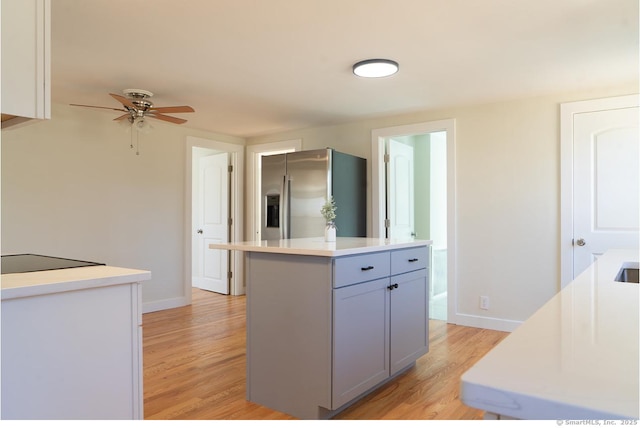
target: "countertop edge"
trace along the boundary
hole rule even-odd
[[[399,241],[369,238],[343,238],[337,242],[325,242],[320,238],[311,238],[309,239],[298,239],[274,241],[253,241],[209,244],[209,249],[216,249],[294,255],[303,255],[327,257],[337,257],[360,254],[422,246],[428,246],[432,244],[432,240],[399,240]],[[337,248],[342,244],[344,248]]]
[[[0,297],[2,301],[51,294],[139,282],[151,279],[151,271],[108,266],[85,267],[36,272],[9,274],[0,275],[1,288]]]
[[[551,399],[519,393],[511,393],[507,395],[497,389],[493,390],[482,384],[471,381],[465,381],[463,376],[465,387],[460,396],[460,400],[467,406],[504,416],[508,416],[516,419],[527,420],[609,420],[636,419],[636,416],[618,414],[598,409],[587,408],[571,403],[564,403],[560,405]]]

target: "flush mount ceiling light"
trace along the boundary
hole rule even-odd
[[[398,71],[399,67],[398,63],[394,61],[386,59],[370,59],[368,60],[360,61],[353,65],[353,73],[358,76],[363,77],[386,77],[394,74]]]

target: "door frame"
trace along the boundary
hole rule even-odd
[[[564,287],[573,280],[573,231],[574,227],[573,218],[574,214],[573,207],[573,159],[574,155],[573,144],[574,131],[573,126],[573,119],[575,114],[634,107],[639,106],[639,94],[629,95],[565,103],[560,105],[560,176],[561,180],[560,193],[560,205],[561,211],[559,252],[560,250],[560,288]]]
[[[371,206],[372,220],[367,235],[376,238],[385,237],[385,229],[384,225],[386,192],[384,156],[385,152],[385,138],[424,134],[441,131],[446,131],[447,157],[447,319],[448,323],[463,324],[458,320],[457,305],[456,258],[456,229],[457,225],[456,196],[455,141],[455,118],[376,129],[372,129],[371,164],[372,177],[371,184]]]
[[[192,295],[192,237],[194,229],[192,211],[193,163],[193,147],[199,147],[229,153],[230,162],[233,167],[231,175],[229,214],[233,221],[229,236],[230,241],[242,241],[244,220],[243,213],[244,200],[242,191],[244,187],[244,145],[226,143],[198,137],[186,136],[185,201],[184,208],[185,212],[184,245],[184,297],[187,305],[191,303]],[[240,295],[245,293],[244,284],[244,274],[242,257],[236,257],[235,252],[230,251],[229,257],[232,276],[229,290],[231,295]]]

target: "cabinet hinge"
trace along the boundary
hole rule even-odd
[[[232,279],[233,275],[234,274],[230,271],[228,271],[227,277],[229,278],[227,279]]]
[[[229,173],[233,172],[233,165],[229,165],[228,167],[228,171]]]
[[[385,219],[384,222],[386,228],[387,228],[391,227],[390,223],[390,219]]]
[[[228,226],[232,226],[233,224],[233,220],[234,219],[230,218],[228,220]]]
[[[388,154],[384,154],[384,163],[389,163],[390,161],[390,155]]]

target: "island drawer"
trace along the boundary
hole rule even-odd
[[[426,268],[428,266],[429,254],[429,248],[426,246],[414,247],[406,249],[391,251],[391,275],[395,275]]]
[[[344,286],[363,282],[389,276],[390,274],[390,253],[387,251],[383,252],[370,253],[353,256],[347,256],[334,259],[334,278],[333,285],[335,289]]]

